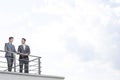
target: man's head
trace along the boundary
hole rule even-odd
[[[14,37],[9,37],[9,42],[11,42],[12,43],[14,39]]]
[[[22,38],[21,43],[24,44],[25,44],[26,40],[25,38]]]

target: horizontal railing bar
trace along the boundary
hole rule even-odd
[[[29,61],[30,62],[37,60],[38,58],[34,59]]]
[[[0,63],[6,63],[8,62],[0,61]]]
[[[29,65],[29,67],[35,66],[34,67],[38,66],[38,64],[37,64],[33,64],[35,65]]]
[[[34,71],[39,69],[37,68],[33,69],[28,70],[30,71]],[[25,69],[24,68],[24,70],[25,70]]]
[[[0,66],[0,68],[8,68],[6,67]]]
[[[36,59],[28,60],[20,59],[16,59],[16,60],[20,61],[24,61],[33,62],[31,61],[38,62],[34,60],[37,60],[37,57]]]
[[[4,58],[6,57],[0,56],[0,58]]]
[[[18,52],[13,52],[9,51],[0,50],[0,52],[9,52],[15,54],[22,54]],[[31,55],[27,55],[33,57],[37,57],[41,58],[42,57]],[[22,55],[24,55],[23,53]]]

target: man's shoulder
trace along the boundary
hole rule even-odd
[[[26,45],[26,47],[29,47],[29,45]]]
[[[5,43],[5,45],[8,45],[10,43]]]
[[[22,47],[22,45],[17,46],[20,47]]]
[[[19,45],[18,47],[23,47],[23,45]],[[24,45],[27,47],[29,47],[29,45]]]

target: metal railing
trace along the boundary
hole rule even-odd
[[[29,63],[28,67],[29,65],[29,73],[34,74],[39,74],[40,76],[41,72],[41,57],[36,56],[32,55],[27,55],[29,56],[29,60],[25,60],[23,61],[28,61]],[[4,54],[0,54],[0,71],[8,71],[7,61],[5,55],[5,52],[9,52],[9,51],[0,50],[0,53],[4,53]],[[20,68],[19,61],[20,60],[19,57],[20,53],[11,52],[10,53],[14,54],[14,56],[13,61],[14,59],[13,64],[12,70],[15,72],[19,72]],[[25,70],[24,67],[23,70]]]

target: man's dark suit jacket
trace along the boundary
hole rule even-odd
[[[27,45],[25,45],[25,49],[24,50],[23,45],[21,45],[18,47],[18,51],[19,53],[28,54],[28,55],[20,55],[19,59],[28,59],[28,56],[30,53],[30,47]]]
[[[10,52],[16,52],[15,47],[13,44],[10,43],[5,43],[5,51],[6,51],[5,57],[15,57],[13,56],[13,53],[10,53]],[[8,52],[9,51],[9,52]]]

